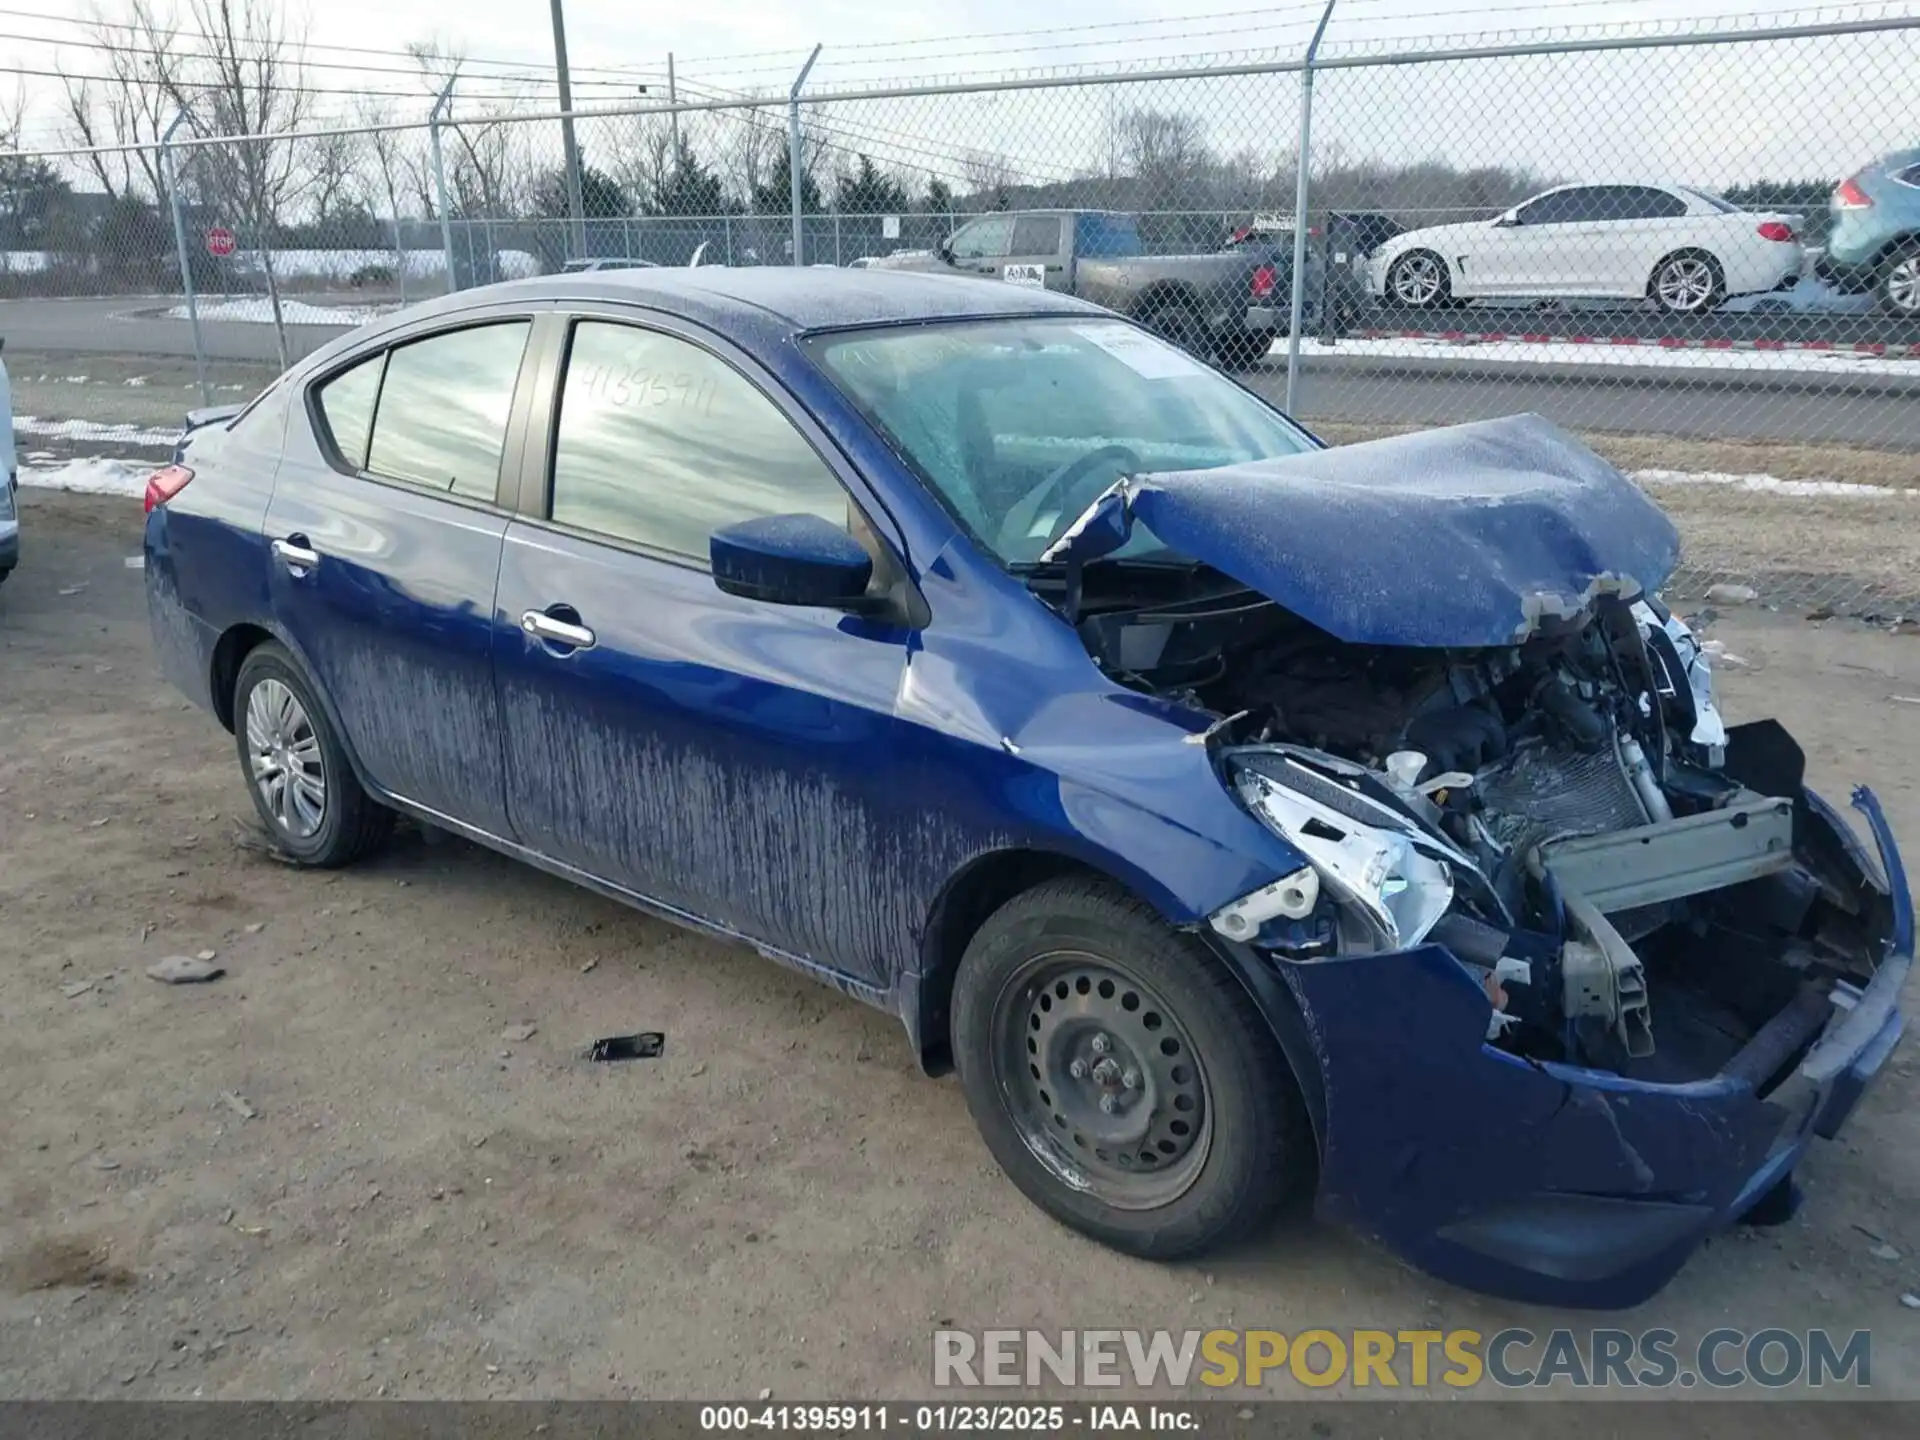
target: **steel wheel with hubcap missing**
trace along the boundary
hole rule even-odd
[[[267,678],[254,685],[247,702],[245,729],[253,781],[279,829],[295,839],[308,839],[318,831],[324,819],[327,799],[326,775],[318,736],[304,706],[290,688],[279,679]]]
[[[1164,1000],[1139,980],[1092,955],[1065,952],[1035,956],[1005,984],[995,1007],[996,1075],[1023,1140],[1035,1157],[1065,1183],[1083,1188],[1104,1203],[1123,1209],[1149,1209],[1166,1204],[1189,1189],[1207,1156],[1212,1124],[1205,1071],[1197,1049]]]
[[[1712,309],[1720,299],[1722,285],[1718,268],[1712,258],[1703,254],[1682,254],[1665,259],[1655,271],[1650,287],[1656,304],[1670,314],[1700,314]]]
[[[1247,991],[1206,942],[1168,926],[1152,907],[1098,876],[1066,875],[1041,882],[1007,900],[973,932],[952,982],[950,1038],[970,1114],[1001,1168],[1030,1200],[1066,1225],[1127,1253],[1165,1259],[1198,1254],[1251,1232],[1314,1179],[1318,1153],[1300,1089],[1271,1029]]]

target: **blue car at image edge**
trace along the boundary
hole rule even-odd
[[[1671,522],[1612,466],[1537,416],[1517,417],[1327,449],[1252,391],[1132,324],[1071,298],[979,280],[886,272],[699,268],[548,277],[461,292],[354,331],[301,362],[245,408],[198,412],[147,492],[146,577],[154,642],[166,674],[228,728],[260,820],[289,859],[334,867],[371,855],[403,815],[445,829],[663,917],[729,938],[899,1016],[926,1071],[956,1070],[985,1143],[1019,1189],[1060,1221],[1125,1252],[1171,1260],[1250,1236],[1295,1196],[1449,1281],[1535,1302],[1624,1307],[1653,1294],[1713,1232],[1790,1215],[1805,1147],[1837,1132],[1898,1043],[1913,905],[1888,823],[1869,791],[1851,797],[1869,842],[1805,784],[1803,751],[1775,721],[1725,722],[1701,643],[1657,597],[1679,553]]]

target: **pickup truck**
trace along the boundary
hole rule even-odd
[[[1266,247],[1245,246],[1210,254],[1143,255],[1135,217],[1123,213],[1080,210],[1034,210],[983,215],[960,227],[933,251],[902,254],[871,261],[872,268],[948,271],[997,277],[1009,283],[1065,291],[1134,319],[1196,355],[1233,366],[1251,365],[1266,353],[1286,324],[1288,262]]]

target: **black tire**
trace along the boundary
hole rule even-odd
[[[1146,320],[1147,326],[1162,338],[1197,357],[1206,358],[1212,347],[1205,321],[1191,305],[1185,302],[1177,301],[1159,306]]]
[[[1700,250],[1685,250],[1663,257],[1655,266],[1648,280],[1647,293],[1657,308],[1670,315],[1689,316],[1705,315],[1717,308],[1726,296],[1724,272],[1718,260],[1710,253]]]
[[[277,848],[300,865],[333,869],[353,863],[378,849],[391,835],[395,814],[369,797],[358,781],[332,725],[299,667],[279,643],[265,642],[249,652],[239,668],[234,687],[233,710],[235,743],[245,783],[262,823]],[[255,746],[263,737],[252,725],[254,692],[270,684],[283,689],[262,691],[262,708],[284,691],[298,705],[299,721],[288,726],[288,743],[276,746],[277,754],[261,754],[260,763],[281,774],[276,793],[285,795],[295,789],[288,758],[296,749],[312,757],[300,767],[320,777],[321,795],[316,820],[309,830],[291,799],[279,808],[268,798],[269,783],[257,778]]]
[[[1220,341],[1217,350],[1221,364],[1230,368],[1245,369],[1255,367],[1268,355],[1278,336],[1278,332],[1264,331],[1231,336]]]
[[[1450,269],[1443,257],[1429,250],[1416,249],[1397,257],[1389,268],[1383,301],[1390,308],[1417,310],[1443,308],[1452,302]],[[1425,283],[1430,275],[1431,284]]]
[[[1022,893],[989,917],[970,941],[956,977],[952,1003],[954,1056],[971,1114],[995,1159],[1030,1200],[1065,1224],[1125,1253],[1165,1260],[1195,1255],[1248,1235],[1311,1183],[1318,1164],[1310,1124],[1290,1068],[1248,995],[1199,940],[1173,931],[1147,906],[1100,880],[1063,877]],[[1056,1095],[1048,1084],[1094,1054],[1104,1057]],[[1041,1010],[1057,1008],[1060,1013],[1051,1028],[1041,1028]],[[1100,1114],[1108,1097],[1133,1108]],[[1126,1069],[1103,1080],[1097,1072],[1116,1063]],[[1071,1167],[1082,1183],[1067,1184],[1060,1167]],[[1177,1155],[1172,1137],[1192,1135]]]
[[[1920,241],[1909,241],[1891,254],[1883,264],[1874,291],[1877,305],[1884,313],[1908,319],[1920,318]]]

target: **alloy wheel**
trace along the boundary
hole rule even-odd
[[[1443,281],[1438,260],[1429,254],[1417,253],[1404,258],[1396,264],[1393,287],[1395,298],[1406,305],[1421,306],[1434,302],[1440,292]]]
[[[327,787],[319,740],[311,720],[296,693],[281,680],[267,677],[254,686],[247,699],[245,733],[253,780],[276,824],[294,838],[309,839],[319,830],[326,811]]]
[[[1204,1062],[1177,1016],[1150,988],[1103,959],[1082,953],[1053,953],[1033,957],[1011,977],[996,1000],[993,1025],[996,1079],[1009,1114],[1030,1152],[1063,1183],[1119,1209],[1144,1210],[1168,1205],[1189,1190],[1205,1163],[1212,1138],[1212,1107]]]
[[[1889,269],[1884,284],[1887,302],[1898,312],[1909,315],[1920,314],[1920,251],[1901,258]]]
[[[1702,257],[1684,256],[1669,261],[1661,267],[1655,282],[1656,295],[1663,308],[1675,313],[1693,313],[1706,307],[1716,291],[1716,278],[1711,264]]]

